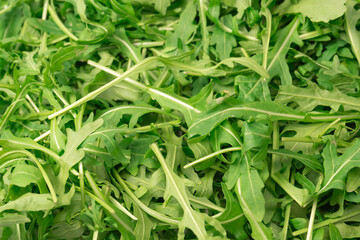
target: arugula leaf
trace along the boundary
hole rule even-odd
[[[360,40],[357,28],[356,27],[357,21],[358,23],[359,18],[358,14],[359,10],[355,10],[356,1],[347,1],[346,4],[346,11],[345,15],[346,21],[346,29],[352,48],[353,51],[356,57],[358,62],[360,63],[360,51],[359,53]]]
[[[224,31],[218,27],[216,26],[212,35],[210,42],[210,44],[215,44],[216,46],[216,50],[219,54],[220,56],[220,60],[223,60],[229,58],[233,47],[236,46],[236,41],[234,36]]]
[[[298,110],[303,111],[312,111],[317,106],[327,106],[331,107],[334,111],[338,111],[341,106],[343,107],[345,111],[352,110],[359,110],[360,102],[357,98],[349,96],[341,92],[335,87],[332,91],[324,90],[320,89],[318,85],[308,82],[308,88],[301,88],[293,86],[282,86],[279,91],[276,100],[281,103],[295,102],[299,105]]]
[[[323,153],[324,161],[324,173],[325,177],[322,185],[320,189],[317,194],[323,193],[331,189],[343,189],[345,186],[345,181],[346,175],[351,168],[358,167],[359,152],[360,142],[356,141],[353,146],[349,147],[345,153],[339,157],[337,156],[336,149],[336,144],[333,142],[329,142],[325,148]]]
[[[251,236],[255,239],[273,239],[272,233],[271,229],[266,227],[263,223],[258,221],[254,215],[251,208],[250,207],[244,199],[244,196],[240,186],[241,182],[241,179],[237,180],[236,191],[239,201],[240,205],[245,215],[252,227],[252,232]]]
[[[10,0],[0,2],[0,239],[7,239],[145,239],[302,239],[307,232],[307,239],[342,238],[358,238],[359,208],[358,158],[360,122],[360,104],[359,1],[261,0],[207,0],[185,1],[160,0],[54,1],[30,1]]]
[[[320,0],[315,2],[307,0],[302,0],[294,3],[289,0],[285,0],[281,5],[279,5],[276,11],[282,14],[289,13],[301,13],[305,16],[309,17],[313,22],[328,22],[337,18],[338,18],[344,14],[346,10],[345,5],[345,0],[336,1],[338,0],[326,1],[328,0]]]
[[[44,194],[28,193],[24,194],[24,195],[1,206],[0,207],[0,212],[3,212],[7,210],[13,210],[21,212],[24,211],[47,211],[53,208],[54,207],[54,203],[51,198],[51,194]]]

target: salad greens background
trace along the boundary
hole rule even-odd
[[[359,138],[360,100],[359,86],[360,42],[360,2],[356,0],[178,0],[34,0],[0,0],[0,239],[271,239],[360,239],[360,142]]]

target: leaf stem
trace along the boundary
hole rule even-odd
[[[47,16],[48,7],[49,3],[49,0],[44,0],[44,3],[42,15],[42,20],[46,20]]]
[[[142,89],[147,89],[147,87],[141,83],[135,81],[127,78],[126,77],[132,74],[140,69],[140,68],[145,66],[151,63],[157,59],[157,57],[150,57],[146,59],[145,59],[132,67],[118,77],[108,83],[97,89],[89,93],[80,99],[60,110],[48,116],[48,119],[52,120],[51,119],[56,117],[90,100],[94,98],[101,93],[110,88],[116,84],[120,81],[125,79],[128,82],[133,84]],[[99,66],[100,65],[90,60],[87,62],[91,65],[95,66]]]
[[[53,19],[56,25],[70,38],[75,41],[78,41],[79,39],[69,31],[59,18],[57,14],[53,8],[52,8],[50,4],[48,6],[48,10],[50,15]]]
[[[204,0],[198,0],[199,2],[199,6],[200,20],[202,36],[202,41],[204,42],[203,49],[205,56],[208,56],[208,50],[209,52],[208,46],[209,48],[209,43],[207,27],[207,19],[205,13],[205,11]]]
[[[147,206],[139,200],[129,188],[124,181],[120,176],[117,171],[113,168],[112,170],[112,174],[116,181],[115,184],[118,183],[130,197],[142,210],[151,216],[159,220],[172,225],[179,225],[181,221],[174,219],[155,211]]]
[[[313,202],[310,218],[309,224],[308,227],[307,235],[306,240],[312,240],[313,227],[314,223],[315,215],[317,207],[318,199],[319,198],[315,198]]]
[[[333,219],[328,219],[313,225],[313,230],[324,227],[330,224],[330,223],[334,223],[334,224],[338,222],[343,221],[349,218],[356,216],[360,214],[360,209],[354,211],[348,215]],[[308,228],[304,228],[293,232],[293,236],[297,236],[301,234],[306,233],[308,230]]]
[[[81,201],[81,205],[83,209],[85,206],[85,190],[84,177],[83,164],[81,161],[79,164],[79,177],[78,175],[79,179],[80,187]]]
[[[316,197],[313,202],[310,218],[308,228],[306,240],[312,240],[312,236],[314,224],[315,217],[317,206],[318,201],[318,197]],[[319,191],[320,188],[323,180],[323,175],[320,175],[318,180],[317,185],[315,190],[316,192]]]
[[[54,203],[56,206],[57,200],[57,198],[55,190],[53,186],[49,177],[44,169],[41,164],[33,154],[25,150],[17,150],[13,152],[15,153],[19,153],[19,152],[23,154],[28,156],[36,165],[40,171],[48,187]]]
[[[184,169],[188,168],[205,161],[210,159],[218,155],[228,152],[237,151],[241,151],[242,149],[242,147],[229,147],[231,148],[222,149],[218,151],[212,153],[199,159],[188,164],[183,167]]]
[[[331,32],[330,29],[329,29],[325,28],[327,29],[323,29],[320,31],[315,31],[309,32],[299,35],[299,38],[302,40],[306,40],[314,38],[327,34]]]

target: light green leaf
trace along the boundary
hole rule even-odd
[[[216,25],[212,36],[210,42],[210,44],[215,44],[216,46],[216,50],[219,54],[220,56],[220,60],[223,60],[229,58],[233,47],[236,46],[236,41],[234,36],[233,35],[226,32],[219,28]]]
[[[227,189],[226,185],[222,183],[222,188],[226,202],[226,207],[222,214],[217,217],[217,218],[227,231],[228,231],[233,234],[236,238],[236,239],[243,240],[247,239],[247,235],[244,231],[244,226],[246,223],[246,219],[240,206],[238,202],[235,197],[234,197],[232,192]]]
[[[334,142],[329,142],[324,149],[322,154],[324,158],[324,171],[325,177],[321,188],[317,194],[323,193],[331,189],[344,189],[345,185],[345,181],[347,174],[349,170],[355,167],[360,167],[360,142],[358,139],[354,144],[345,151],[341,157],[337,156],[336,145]]]
[[[58,160],[60,165],[60,171],[56,178],[56,190],[58,194],[64,194],[65,190],[65,185],[68,178],[70,169],[76,164],[84,157],[85,153],[83,149],[78,149],[80,145],[84,142],[89,135],[97,129],[103,124],[102,118],[97,120],[86,124],[76,132],[70,129],[67,129],[67,141],[64,153]]]
[[[289,24],[283,29],[279,30],[274,48],[269,52],[268,57],[268,65],[267,70],[271,78],[276,76],[280,76],[281,80],[281,84],[286,86],[292,84],[292,80],[286,58],[287,53],[292,42],[297,35],[297,29],[300,22],[298,18],[296,18]]]
[[[27,164],[17,164],[11,175],[10,184],[11,185],[15,185],[21,187],[25,187],[32,183],[36,184],[40,187],[41,191],[47,191],[46,187],[45,182],[40,171],[34,166]]]
[[[167,14],[166,13],[167,8],[170,6],[171,2],[170,0],[156,0],[155,3],[155,10],[157,10],[159,12],[163,15]]]
[[[146,214],[146,213],[141,210],[138,206],[134,204],[133,206],[134,208],[134,214],[137,218],[137,222],[136,226],[134,230],[136,238],[137,239],[142,239],[146,240],[150,239],[150,236],[153,225],[153,223]]]
[[[298,104],[297,110],[302,111],[311,111],[318,105],[331,107],[334,111],[338,111],[341,105],[345,111],[351,110],[360,111],[360,100],[357,98],[349,96],[341,92],[336,88],[330,91],[325,89],[320,89],[319,86],[312,82],[308,82],[308,88],[301,88],[293,86],[281,86],[275,101],[281,103],[285,103],[294,102]]]
[[[285,14],[290,13],[301,13],[305,16],[309,17],[313,22],[328,22],[335,19],[340,17],[344,14],[346,10],[345,5],[346,0],[318,0],[314,1],[310,0],[300,0],[294,3],[294,2],[290,0],[286,0],[276,8],[275,13]]]
[[[247,8],[251,6],[251,1],[247,0],[224,0],[224,4],[230,7],[235,7],[237,9],[237,13],[236,18],[240,19],[241,18],[242,18],[244,12]]]
[[[356,26],[358,24],[358,20],[360,19],[359,9],[355,9],[355,5],[359,3],[353,0],[348,0],[346,3],[346,11],[345,15],[346,23],[346,31],[349,37],[350,42],[352,47],[352,49],[357,59],[359,64],[360,64],[360,34]],[[334,1],[339,2],[345,2],[344,0],[340,1],[338,1],[334,0]]]
[[[164,196],[166,201],[170,196],[175,197],[182,208],[184,212],[184,214],[179,226],[178,238],[183,240],[184,236],[184,232],[185,228],[191,229],[198,238],[204,240],[209,239],[213,239],[208,234],[205,229],[205,222],[204,218],[201,213],[195,211],[190,205],[190,203],[186,193],[185,181],[174,173],[173,170],[168,167],[165,160],[156,144],[154,142],[150,147],[154,152],[160,162],[161,165],[166,177],[166,188]]]
[[[336,223],[335,226],[339,233],[341,237],[337,239],[354,239],[355,239],[360,237],[360,230],[358,226],[354,225],[352,225],[344,223]],[[338,238],[334,238],[336,239]]]
[[[1,206],[0,207],[0,212],[2,212],[8,210],[13,210],[21,212],[22,211],[46,211],[51,209],[54,207],[54,203],[50,194],[44,194],[26,193],[20,197],[5,204]]]
[[[11,226],[15,225],[16,224],[22,224],[32,221],[29,218],[24,215],[16,214],[6,214],[0,218],[0,227]]]
[[[278,103],[273,102],[259,103],[260,102],[248,103],[242,104],[232,99],[227,100],[220,105],[205,113],[194,122],[189,128],[188,134],[190,139],[196,136],[203,136],[207,134],[216,126],[224,120],[231,117],[245,118],[246,119],[250,117],[267,116],[273,121],[278,120],[303,120],[305,116],[303,113],[294,110]]]
[[[61,151],[65,149],[65,145],[66,137],[61,131],[58,126],[57,121],[57,119],[52,119],[50,125],[50,149],[56,153],[59,154],[60,152]]]
[[[81,54],[86,48],[86,46],[68,46],[70,47],[60,48],[57,52],[57,53],[52,56],[50,62],[51,70],[55,72],[55,71],[59,71],[63,69],[63,63],[72,59]]]
[[[336,226],[334,224],[330,223],[329,226],[329,231],[330,239],[333,240],[342,240],[343,238]]]
[[[301,188],[296,187],[287,180],[280,172],[275,172],[277,173],[272,174],[272,178],[282,187],[285,192],[301,206],[306,206],[312,199],[307,189],[299,189]]]
[[[260,222],[263,220],[265,213],[265,199],[262,190],[264,188],[264,184],[262,180],[259,175],[258,171],[250,166],[251,160],[249,155],[246,151],[242,156],[240,163],[240,177],[238,181],[238,185],[236,187],[240,189],[244,203],[242,204],[246,204],[252,211],[253,218],[258,222]]]
[[[348,173],[347,179],[346,182],[346,191],[348,192],[352,192],[356,191],[356,189],[360,187],[360,181],[359,183],[358,178],[360,175],[360,168],[354,167],[356,168],[351,169]]]
[[[244,198],[245,194],[242,192],[241,183],[241,179],[239,178],[236,185],[236,189],[235,190],[239,200],[240,204],[241,207],[244,213],[252,228],[252,231],[251,236],[256,240],[262,240],[266,239],[270,240],[273,239],[272,233],[271,229],[266,227],[263,223],[258,221],[256,216],[253,213],[254,208],[253,210],[248,204]]]
[[[319,160],[314,157],[314,156],[295,153],[291,151],[285,149],[281,149],[275,150],[277,149],[271,149],[273,150],[268,150],[268,153],[274,154],[285,157],[289,157],[297,160],[304,164],[306,166],[314,170],[315,171],[321,172],[323,171],[323,167]]]

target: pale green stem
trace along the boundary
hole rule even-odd
[[[11,6],[5,5],[3,9],[0,10],[0,15],[1,15],[10,10],[11,8],[12,10],[13,4],[9,5]]]
[[[208,54],[209,48],[208,50],[209,43],[207,27],[207,23],[206,22],[207,20],[205,12],[204,0],[198,0],[199,2],[200,21],[201,27],[202,37],[203,37],[202,41],[204,42],[203,49],[206,56],[208,56]]]
[[[311,212],[308,228],[308,230],[306,240],[312,240],[313,227],[314,223],[315,215],[317,207],[318,199],[317,197],[316,199],[314,199]]]
[[[242,147],[229,147],[231,148],[222,149],[218,151],[212,153],[199,159],[184,166],[184,169],[188,168],[195,165],[210,159],[218,155],[228,152],[237,151],[241,151],[242,149]]]
[[[121,204],[115,199],[114,198],[110,196],[109,199],[111,203],[121,211],[131,218],[132,219],[136,221],[138,220],[137,217],[136,217],[130,212]]]
[[[136,46],[144,48],[148,48],[162,46],[166,43],[163,41],[147,42],[141,41],[143,42],[133,42],[133,45]]]
[[[17,236],[19,240],[22,240],[20,226],[20,224],[16,224]]]
[[[113,168],[112,170],[112,174],[117,182],[121,185],[124,190],[137,205],[145,212],[151,216],[159,220],[169,224],[175,225],[179,225],[180,223],[180,221],[173,219],[155,211],[147,206],[139,200],[129,188],[124,181],[120,176],[117,171]]]
[[[285,208],[284,219],[284,223],[282,235],[282,240],[287,240],[287,236],[289,225],[291,210],[291,203],[289,203]],[[295,180],[294,175],[295,171],[293,169],[293,172],[291,176],[290,183],[294,185]]]
[[[47,174],[41,164],[34,155],[27,151],[23,150],[17,150],[17,151],[13,153],[17,153],[20,152],[26,155],[31,158],[32,161],[36,164],[42,175],[48,187],[54,203],[55,205],[57,202],[57,198],[55,190]]]
[[[27,94],[26,93],[26,98],[30,104],[31,106],[35,111],[35,112],[39,113],[40,111],[32,100],[30,96]]]
[[[316,197],[313,202],[310,218],[308,226],[308,230],[306,240],[312,240],[312,236],[314,224],[315,217],[317,206],[318,201],[318,197]],[[318,192],[321,186],[323,180],[323,176],[321,174],[320,177],[319,177],[315,191],[316,192]]]
[[[299,35],[299,37],[301,40],[305,40],[321,36],[327,34],[331,32],[330,29],[324,29],[319,32],[320,31],[315,31],[309,32]]]
[[[92,240],[97,240],[98,238],[99,231],[97,230],[95,231],[94,231],[93,235]]]
[[[36,142],[37,142],[41,140],[50,135],[51,131],[49,129],[48,131],[42,134],[38,137],[33,140]]]
[[[57,14],[53,8],[52,8],[49,3],[48,8],[48,10],[50,15],[53,19],[56,25],[70,38],[75,41],[78,41],[79,39],[69,31],[59,18]]]
[[[127,82],[137,86],[138,87],[143,90],[146,90],[147,88],[146,86],[136,81],[126,78],[128,76],[132,74],[145,65],[146,65],[157,59],[156,57],[150,57],[146,59],[133,66],[133,67],[129,69],[120,76],[99,88],[95,90],[73,103],[59,111],[55,113],[48,116],[48,119],[51,119],[60,115],[86,102],[94,98],[101,93],[110,88],[116,84],[120,81],[125,79]],[[88,62],[89,64],[94,66],[98,66],[98,64],[89,60]],[[98,68],[102,69],[101,67]]]
[[[321,228],[326,226],[332,223],[336,224],[335,223],[343,221],[352,217],[356,216],[360,214],[360,210],[357,210],[346,216],[341,217],[333,219],[328,219],[313,225],[313,230]],[[297,236],[301,234],[306,233],[308,230],[308,228],[304,228],[293,232],[292,236]]]
[[[84,175],[83,164],[81,161],[79,164],[79,179],[80,185],[81,201],[81,205],[83,209],[85,206],[85,192]]]
[[[44,0],[44,3],[42,15],[42,20],[46,20],[47,16],[47,10],[48,12],[47,8],[48,10],[49,0]]]
[[[321,137],[332,127],[342,119],[340,118],[337,119],[330,124],[320,133],[318,137],[320,138]]]

